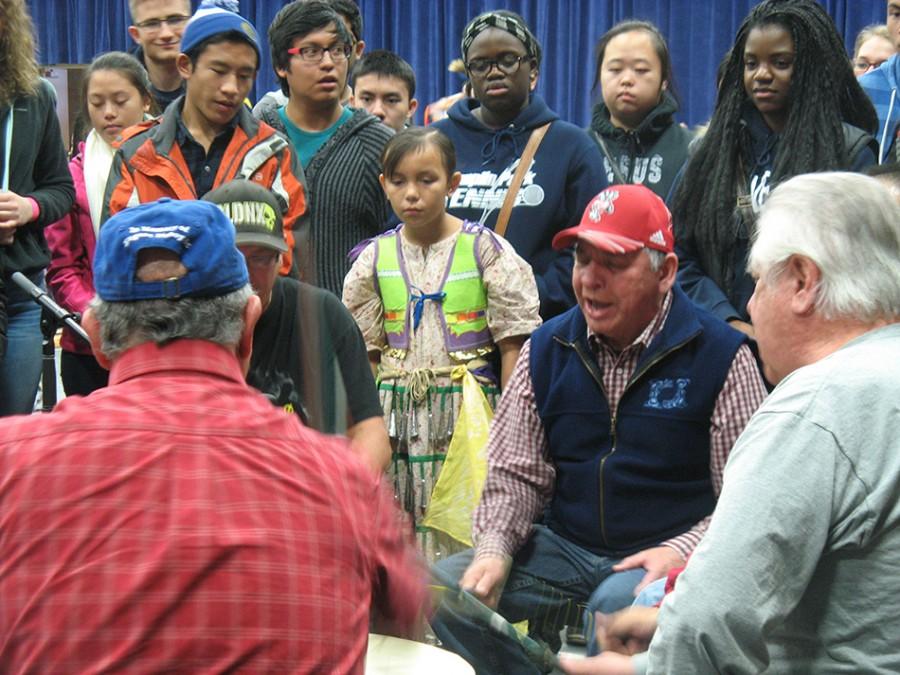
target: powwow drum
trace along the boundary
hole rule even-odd
[[[365,675],[399,675],[425,673],[432,675],[474,675],[475,671],[464,659],[454,653],[426,644],[393,637],[369,633],[365,670]]]

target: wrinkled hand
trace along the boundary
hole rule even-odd
[[[577,659],[563,656],[559,656],[560,670],[569,675],[635,675],[635,670],[630,656],[609,652],[605,652],[597,656],[581,659]]]
[[[737,319],[733,319],[728,322],[731,327],[747,335],[750,339],[755,340],[755,330],[752,324]]]
[[[647,572],[634,590],[635,596],[650,583],[665,576],[670,569],[684,565],[685,561],[675,549],[667,546],[659,546],[636,553],[625,558],[611,568],[616,572],[624,571],[629,569],[644,568]]]
[[[658,608],[654,607],[632,606],[610,615],[596,613],[596,632],[597,640],[603,652],[611,652],[619,654],[631,655],[648,650],[657,626]]]
[[[497,556],[486,556],[473,561],[462,576],[459,583],[460,588],[471,593],[489,607],[495,610],[499,603],[500,597],[511,567],[511,559]]]

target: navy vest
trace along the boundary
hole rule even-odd
[[[684,532],[713,511],[715,500],[709,472],[709,423],[719,393],[745,336],[693,304],[676,284],[671,309],[662,330],[644,351],[621,399],[615,420],[611,418],[598,361],[588,344],[586,323],[578,306],[544,324],[531,336],[530,371],[535,391],[537,409],[547,436],[550,458],[556,469],[555,491],[545,515],[546,524],[558,534],[599,555],[621,556],[655,545]]]

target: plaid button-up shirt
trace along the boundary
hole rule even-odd
[[[147,344],[128,350],[113,364],[109,387],[86,398],[68,398],[50,415],[6,419],[0,446],[0,672],[222,672],[226,671],[362,673],[371,608],[376,607],[402,626],[414,623],[425,601],[424,570],[386,490],[340,439],[318,435],[247,387],[234,355],[209,342],[180,340],[161,348]]]
[[[555,468],[549,460],[547,438],[537,410],[533,385],[529,371],[530,340],[524,346],[499,404],[491,427],[487,449],[489,469],[481,500],[474,516],[473,533],[476,544],[476,558],[488,555],[512,556],[530,534],[531,526],[551,497],[555,481]],[[716,497],[721,490],[723,470],[733,444],[767,393],[752,353],[745,344],[738,351],[718,396],[710,422],[710,475]],[[618,353],[597,335],[589,335],[589,342],[598,360],[611,412],[614,413],[642,353],[663,328],[672,303],[672,295],[669,291],[655,317],[633,343]],[[685,558],[693,551],[707,528],[711,517],[705,517],[687,532],[661,543],[674,549]]]

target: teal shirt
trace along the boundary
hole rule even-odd
[[[306,169],[311,159],[316,153],[336,132],[340,126],[348,121],[352,116],[352,111],[344,105],[340,118],[332,125],[325,130],[314,132],[309,132],[301,129],[290,120],[286,113],[286,106],[281,106],[277,111],[284,125],[287,135],[301,162],[303,168]]]

